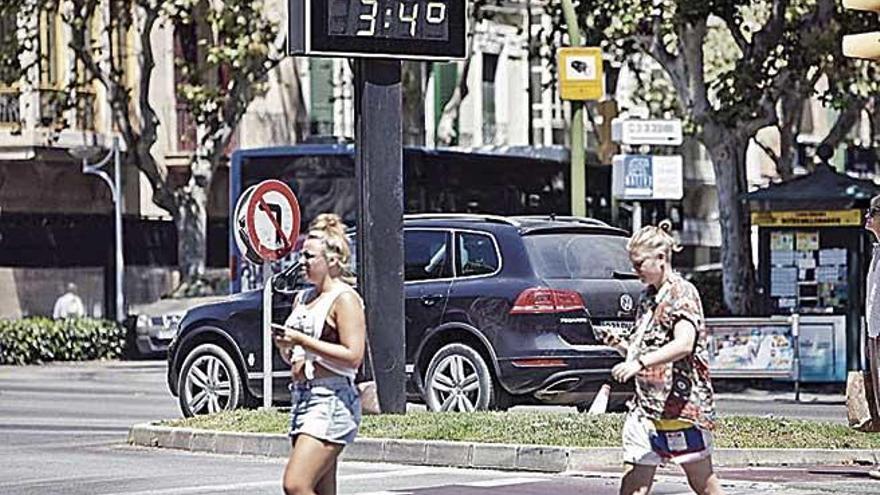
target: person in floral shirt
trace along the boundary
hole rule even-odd
[[[657,466],[670,462],[681,465],[693,490],[698,494],[711,495],[722,494],[721,484],[713,469],[711,457],[715,413],[713,391],[708,366],[707,340],[701,300],[697,289],[671,268],[672,253],[681,249],[670,233],[671,225],[666,219],[657,226],[646,226],[634,234],[627,245],[633,267],[646,287],[640,299],[635,325],[629,336],[604,335],[606,342],[619,348],[627,359],[612,369],[612,377],[621,383],[635,378],[635,395],[626,418],[623,433],[625,470],[620,494],[647,494],[650,490]]]

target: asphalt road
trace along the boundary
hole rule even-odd
[[[280,493],[280,478],[285,460],[243,456],[227,456],[133,447],[125,443],[128,426],[134,423],[179,416],[176,400],[167,392],[163,362],[107,362],[19,367],[0,367],[0,494],[177,495],[217,493]],[[617,494],[618,470],[556,475],[344,462],[340,467],[339,494],[380,495],[442,495],[463,494],[510,495],[548,494]],[[864,467],[815,468],[811,469],[722,470],[728,494],[747,494],[880,493],[880,483],[867,480]],[[653,494],[688,494],[687,484],[676,470],[664,470]],[[748,401],[743,407],[768,412],[766,401]]]

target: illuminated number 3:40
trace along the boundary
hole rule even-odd
[[[357,30],[356,36],[371,36],[375,34],[376,20],[378,12],[378,0],[360,0],[361,5],[370,9],[367,11],[362,11],[358,19],[369,23],[369,28]],[[409,23],[409,34],[414,37],[419,13],[419,3],[414,3],[410,12],[407,12],[407,6],[405,2],[400,1],[397,14],[398,20],[403,23]],[[425,21],[429,24],[439,24],[446,20],[446,4],[442,2],[428,2],[425,11]]]

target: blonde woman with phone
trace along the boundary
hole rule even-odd
[[[668,462],[679,464],[685,472],[690,486],[694,492],[703,495],[719,495],[723,493],[720,482],[713,469],[711,454],[715,419],[713,390],[709,374],[706,332],[700,296],[696,288],[672,269],[671,260],[672,253],[681,249],[670,233],[671,223],[666,219],[657,226],[646,226],[632,236],[627,245],[632,267],[646,287],[640,300],[634,330],[624,338],[605,338],[608,344],[617,346],[627,359],[612,369],[612,377],[622,383],[635,377],[636,393],[625,420],[623,439],[625,469],[620,491],[624,495],[643,495],[649,493],[657,467]]]
[[[354,380],[364,354],[366,336],[363,303],[360,297],[344,279],[349,276],[347,267],[351,257],[344,224],[337,214],[321,214],[312,222],[301,251],[300,260],[304,274],[313,287],[297,293],[289,316],[283,325],[273,325],[274,342],[291,366],[291,406],[290,435],[292,448],[283,476],[283,487],[286,494],[307,494],[336,495],[337,459],[344,447],[355,440],[361,418],[361,406]]]

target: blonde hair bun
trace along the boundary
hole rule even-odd
[[[664,219],[656,226],[648,225],[636,231],[627,243],[627,251],[634,252],[656,254],[664,254],[670,259],[672,252],[678,252],[683,249],[672,235],[672,222],[668,219]]]
[[[317,239],[322,241],[324,254],[325,258],[329,261],[337,261],[342,270],[344,276],[349,276],[348,267],[351,257],[351,253],[349,243],[345,232],[346,226],[342,219],[338,214],[332,213],[321,213],[309,225],[307,236],[308,239]]]

